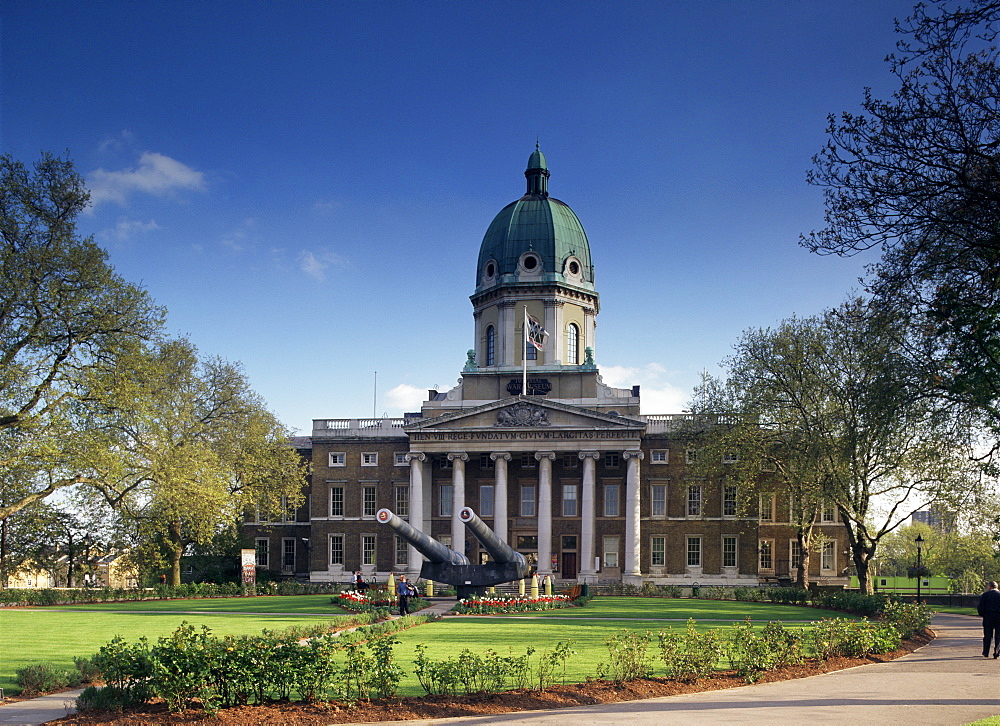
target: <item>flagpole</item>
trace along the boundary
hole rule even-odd
[[[527,373],[527,354],[528,332],[528,322],[527,309],[525,304],[524,308],[523,337],[522,363],[523,367],[522,395],[527,396],[527,389],[526,385]]]

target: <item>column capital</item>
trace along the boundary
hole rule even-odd
[[[510,461],[512,457],[509,452],[504,451],[502,452],[494,452],[490,453],[490,457],[494,462],[501,459],[505,461]]]
[[[510,300],[502,300],[496,303],[496,307],[504,309],[509,309],[515,307],[518,301]]]
[[[447,454],[448,461],[454,461],[459,460],[464,462],[469,460],[469,455],[465,452],[452,452]]]
[[[589,458],[595,460],[595,461],[599,459],[601,455],[599,451],[581,451],[577,454],[580,460],[584,460]]]
[[[407,462],[411,462],[415,461],[422,462],[427,459],[427,455],[423,452],[407,452],[405,455],[405,459]]]
[[[636,450],[632,450],[623,452],[623,458],[626,460],[633,458],[640,460],[644,459],[644,452]]]
[[[544,307],[563,307],[566,303],[562,300],[556,299],[546,299],[542,302]]]
[[[553,460],[557,457],[556,456],[554,451],[539,451],[534,454],[534,458],[539,461],[544,459]]]

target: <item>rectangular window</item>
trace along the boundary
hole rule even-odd
[[[666,485],[653,485],[651,488],[651,516],[666,516]]]
[[[437,538],[440,543],[450,548],[452,543],[452,539],[451,535],[442,535]]]
[[[406,459],[406,452],[394,452],[394,466],[408,466],[409,464]]]
[[[619,565],[619,538],[616,536],[603,536],[603,566],[609,568],[617,568]]]
[[[492,485],[482,485],[479,490],[479,515],[485,517],[494,517],[494,497],[495,487]]]
[[[376,486],[365,486],[362,488],[363,502],[362,516],[367,517],[374,517],[377,511],[376,500]]]
[[[687,464],[692,464],[696,463],[697,459],[697,454],[696,450],[688,449],[685,453],[685,459]]]
[[[701,567],[701,537],[695,536],[689,536],[687,539],[687,565],[690,567]]]
[[[737,453],[733,452],[728,452],[723,454],[722,461],[723,464],[733,464],[738,462],[739,458]]]
[[[654,464],[669,464],[669,450],[665,449],[660,450],[652,450],[650,461]]]
[[[828,572],[835,570],[835,541],[829,540],[823,543],[821,558],[821,569]]]
[[[759,570],[773,570],[773,543],[769,540],[759,540]]]
[[[480,470],[493,470],[495,467],[495,462],[489,454],[481,454],[479,458],[480,466]]]
[[[619,489],[619,485],[615,484],[604,484],[604,517],[615,517],[619,516],[619,504],[620,498]]]
[[[759,502],[759,514],[761,522],[774,522],[774,512],[775,496],[772,492],[768,494],[761,494]]]
[[[821,510],[821,523],[834,523],[836,520],[836,514],[834,506],[832,504],[824,503]]]
[[[362,555],[361,564],[367,566],[371,566],[375,565],[376,559],[376,551],[375,547],[376,543],[376,539],[375,535],[362,535]]]
[[[378,466],[378,452],[366,452],[362,454],[362,459],[361,466]]]
[[[688,485],[687,508],[687,516],[701,516],[702,512],[702,485]]]
[[[394,563],[398,566],[404,566],[408,565],[408,545],[405,539],[398,536],[394,536],[395,546],[395,554]]]
[[[665,537],[651,537],[651,565],[655,567],[660,567],[665,566]]]
[[[409,487],[405,485],[397,485],[395,488],[395,508],[394,512],[397,516],[404,517],[409,516]]]
[[[269,540],[266,538],[255,538],[256,566],[266,568],[269,566]]]
[[[573,485],[563,485],[562,510],[562,517],[573,517],[577,516],[577,487],[574,483]]]
[[[282,570],[287,572],[294,571],[295,566],[296,542],[294,538],[283,538],[282,543]]]
[[[734,568],[738,566],[737,536],[724,535],[722,538],[722,567]]]
[[[288,523],[294,523],[296,520],[296,508],[289,498],[289,497],[282,495],[281,502],[283,522]]]
[[[330,517],[340,517],[344,516],[344,488],[341,486],[333,486],[330,490]]]
[[[737,515],[737,502],[738,490],[736,484],[725,484],[723,487],[723,516],[729,517],[733,517]]]
[[[330,565],[344,565],[344,534],[331,534],[329,538],[330,548]]]
[[[563,468],[575,468],[579,467],[580,461],[578,454],[567,453],[563,455]]]
[[[536,468],[538,463],[533,453],[523,453],[521,456],[521,468]]]
[[[801,543],[797,540],[790,540],[790,567],[793,572],[801,565],[802,559],[802,552]]]
[[[536,516],[535,503],[535,486],[531,485],[521,486],[520,511],[520,516],[525,517],[532,517]]]
[[[620,464],[620,455],[617,453],[609,452],[605,454],[604,463],[605,468],[619,468]]]
[[[439,490],[439,515],[443,517],[448,517],[452,516],[453,508],[453,485],[440,485]]]
[[[331,467],[342,467],[346,465],[346,454],[343,452],[331,452],[328,456],[328,465]]]

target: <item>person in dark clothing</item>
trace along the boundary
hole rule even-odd
[[[978,606],[978,614],[983,618],[983,657],[989,657],[991,641],[993,645],[993,659],[1000,657],[1000,590],[996,581],[990,581],[988,590],[981,595]]]
[[[416,595],[416,590],[407,580],[406,575],[401,575],[397,588],[398,593],[399,615],[404,616],[409,614],[409,598]]]

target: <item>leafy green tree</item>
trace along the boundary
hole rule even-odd
[[[187,547],[193,543],[206,544],[237,520],[244,510],[278,511],[283,497],[293,503],[300,501],[305,467],[289,442],[289,434],[251,389],[240,367],[219,359],[200,360],[194,347],[187,340],[171,340],[135,353],[135,364],[101,375],[110,405],[92,424],[113,442],[104,470],[117,473],[115,483],[104,491],[116,493],[108,499],[132,526],[140,541],[156,545],[169,569],[169,582],[180,585],[180,562]]]
[[[869,286],[885,305],[902,306],[915,314],[908,336],[910,360],[932,371],[939,394],[978,406],[995,432],[1000,430],[1000,93],[1000,53],[995,43],[1000,6],[995,0],[972,0],[962,6],[935,0],[915,6],[912,16],[896,25],[902,39],[887,62],[898,86],[890,99],[880,99],[865,91],[861,112],[830,116],[827,145],[815,158],[809,181],[825,190],[826,226],[803,237],[802,245],[819,254],[851,255],[874,248],[881,250],[881,260],[870,268]]]
[[[64,488],[83,483],[99,487],[107,484],[100,472],[88,465],[105,442],[84,423],[101,401],[88,384],[93,372],[113,371],[132,350],[159,335],[164,314],[141,288],[123,281],[107,262],[107,254],[89,239],[78,236],[75,222],[90,198],[71,161],[45,153],[31,170],[8,155],[0,156],[0,475],[0,520]]]
[[[787,452],[769,455],[777,468],[785,460],[785,480],[802,485],[802,526],[808,525],[808,515],[820,500],[837,507],[846,531],[852,558],[862,589],[871,592],[869,567],[882,538],[905,522],[911,513],[939,500],[956,504],[975,489],[976,473],[970,462],[971,434],[955,412],[926,394],[926,382],[908,365],[895,332],[904,323],[890,311],[870,308],[864,301],[856,300],[816,317],[787,319],[775,329],[747,331],[736,347],[736,352],[725,364],[730,371],[734,413],[743,418],[747,448],[738,452],[749,464],[787,446]],[[754,425],[762,431],[753,435]]]

